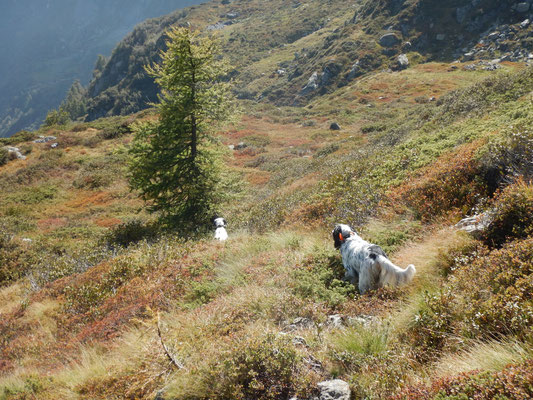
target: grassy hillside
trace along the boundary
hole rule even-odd
[[[229,224],[230,241],[213,244],[210,232],[185,239],[159,232],[135,195],[128,190],[124,167],[134,121],[156,118],[150,111],[18,135],[3,142],[20,148],[27,160],[8,160],[0,169],[0,286],[0,399],[129,399],[234,399],[311,398],[319,381],[337,377],[349,382],[354,398],[452,399],[460,395],[519,399],[531,397],[532,249],[531,128],[533,120],[533,70],[508,61],[498,71],[470,70],[466,64],[422,63],[404,71],[375,73],[313,100],[305,107],[280,107],[243,100],[244,115],[236,125],[219,134],[221,146],[245,143],[243,148],[227,151],[227,166],[247,183],[239,200],[219,207]],[[415,264],[418,272],[412,284],[400,289],[385,288],[363,295],[342,279],[343,268],[330,236],[334,222],[350,223],[366,238],[382,246],[397,265]],[[476,239],[452,227],[461,217],[489,209],[493,223]],[[37,134],[57,136],[51,143],[32,143]],[[341,130],[329,130],[331,122],[339,123]]]
[[[491,60],[503,57],[512,61],[525,60],[533,49],[533,43],[530,39],[533,24],[520,25],[530,14],[513,11],[511,1],[484,0],[473,2],[469,0],[442,1],[434,0],[388,1],[362,0],[358,1],[332,0],[280,1],[237,0],[229,2],[213,1],[159,18],[147,21],[140,25],[117,46],[103,70],[95,72],[95,79],[89,84],[88,107],[88,120],[114,115],[124,115],[146,108],[150,102],[156,101],[157,88],[143,70],[143,66],[158,59],[159,51],[164,48],[163,32],[171,25],[188,25],[197,30],[218,35],[234,68],[233,75],[235,91],[239,98],[286,106],[306,105],[311,98],[333,92],[360,77],[372,72],[387,69],[397,70],[405,68],[398,63],[398,56],[404,53],[411,65],[426,61],[440,61],[449,62],[464,58],[463,53],[470,52],[469,58]],[[495,32],[498,39],[488,39],[487,35]],[[385,42],[382,38],[387,34],[390,40]]]

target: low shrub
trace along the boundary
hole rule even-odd
[[[4,148],[0,148],[0,166],[5,165],[9,160],[9,154],[8,150]]]
[[[533,361],[529,360],[522,364],[514,365],[509,365],[499,372],[476,372],[466,373],[453,377],[448,377],[437,380],[430,386],[411,386],[404,389],[392,398],[396,400],[464,400],[470,399],[483,400],[501,399],[502,400],[517,400],[533,398]]]
[[[209,389],[205,398],[214,399],[249,399],[264,400],[287,399],[297,394],[304,393],[309,386],[305,379],[304,368],[302,358],[295,349],[289,338],[280,337],[269,333],[264,337],[248,339],[224,357],[225,361],[214,366],[206,373],[205,379]]]
[[[437,162],[417,173],[415,177],[390,193],[390,197],[412,208],[416,216],[424,220],[429,220],[436,216],[442,216],[455,210],[465,214],[478,204],[481,198],[487,197],[489,193],[486,183],[480,175],[481,169],[474,157],[479,146],[479,141],[465,145],[457,151],[440,157]]]
[[[344,268],[339,257],[319,249],[315,249],[314,254],[308,257],[293,273],[293,290],[295,294],[304,298],[309,298],[315,301],[325,302],[329,307],[335,307],[346,301],[347,297],[355,293],[355,287],[350,283],[343,280],[344,276]]]
[[[493,138],[484,148],[480,149],[479,160],[485,180],[490,186],[491,190],[494,191],[503,184],[507,184],[511,183],[518,177],[522,177],[527,180],[533,179],[533,137],[533,130],[530,130],[529,126],[518,126],[510,129],[510,131]]]
[[[501,247],[505,242],[515,239],[522,239],[533,234],[533,187],[531,183],[520,179],[518,182],[507,187],[497,194],[489,206],[491,221],[489,225],[481,234],[482,240],[487,244],[493,247]]]
[[[478,246],[473,247],[474,256],[458,256],[458,265],[454,266],[452,275],[441,292],[437,294],[426,294],[420,309],[407,333],[406,338],[415,346],[421,349],[418,353],[427,360],[444,349],[454,345],[456,338],[463,337],[477,339],[509,336],[524,339],[530,335],[533,322],[533,237],[508,243],[501,248],[488,252]]]
[[[104,238],[104,242],[110,247],[127,247],[142,240],[154,240],[159,234],[159,227],[153,223],[148,223],[139,219],[132,219],[116,226],[107,233]]]
[[[30,246],[16,239],[5,231],[1,231],[0,234],[0,287],[11,283],[23,277],[28,272],[32,265],[37,259],[37,257],[31,250]]]

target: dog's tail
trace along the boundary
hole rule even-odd
[[[416,272],[415,266],[411,264],[407,266],[407,268],[403,269],[395,265],[386,257],[382,255],[377,255],[376,262],[381,266],[380,279],[380,283],[383,285],[389,285],[393,287],[407,284],[411,282]]]

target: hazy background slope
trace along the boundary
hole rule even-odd
[[[201,0],[89,0],[3,0],[0,16],[0,53],[2,57],[0,64],[0,137],[8,136],[18,130],[38,127],[48,110],[58,106],[73,81],[78,79],[84,84],[88,83],[98,53],[108,55],[116,44],[121,39],[138,23],[146,19],[166,14],[176,9],[199,3]]]

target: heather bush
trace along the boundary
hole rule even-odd
[[[396,400],[465,400],[469,399],[484,400],[520,400],[533,398],[533,361],[529,360],[521,364],[515,365],[509,365],[499,372],[475,372],[465,373],[458,376],[444,378],[437,380],[430,386],[418,385],[420,386],[410,386],[404,389],[392,398]]]
[[[116,226],[107,233],[104,238],[104,241],[108,246],[113,248],[118,246],[123,247],[127,247],[142,240],[154,240],[159,234],[159,228],[156,224],[143,221],[139,219],[132,219]]]
[[[5,165],[9,160],[9,154],[8,150],[4,148],[0,148],[0,166]]]
[[[15,238],[4,230],[4,227],[0,227],[2,230],[0,233],[0,287],[22,278],[29,270],[35,260],[36,262],[37,256],[31,251],[31,246],[26,244]]]
[[[436,216],[444,215],[452,211],[457,210],[464,214],[471,210],[482,198],[488,195],[487,185],[480,175],[480,168],[474,157],[479,144],[475,142],[462,147],[459,151],[442,156],[438,161],[416,174],[417,179],[411,179],[391,194],[391,198],[396,199],[412,208],[416,215],[423,220],[429,220]]]
[[[205,379],[209,385],[208,393],[204,398],[217,399],[251,399],[262,400],[287,399],[299,392],[307,386],[303,372],[304,367],[302,358],[295,349],[289,338],[269,334],[263,337],[251,338],[238,344],[236,348],[224,357],[224,361],[212,367],[206,373]]]
[[[474,245],[471,254],[457,257],[454,267],[450,268],[452,275],[441,292],[437,294],[427,294],[405,337],[419,350],[420,357],[436,355],[445,348],[454,347],[456,338],[464,337],[475,339],[494,337],[512,336],[523,339],[530,335],[533,321],[533,237],[508,243],[503,248],[490,251]]]
[[[533,234],[533,187],[530,182],[519,180],[518,182],[507,187],[497,194],[489,207],[489,212],[491,219],[489,226],[481,234],[482,240],[487,244],[493,247],[501,247],[506,241],[514,239],[522,239]]]
[[[323,250],[318,249],[310,256],[293,272],[293,290],[295,294],[305,298],[309,298],[315,301],[325,302],[328,306],[333,307],[337,306],[346,301],[349,295],[355,293],[355,287],[350,283],[343,280],[344,276],[344,268],[340,259],[337,255],[333,255]]]
[[[528,125],[522,125],[520,126],[512,127],[509,132],[497,136],[490,141],[484,148],[480,149],[479,160],[485,180],[491,187],[494,192],[500,185],[512,183],[517,177],[522,177],[527,180],[533,178],[533,132]]]

